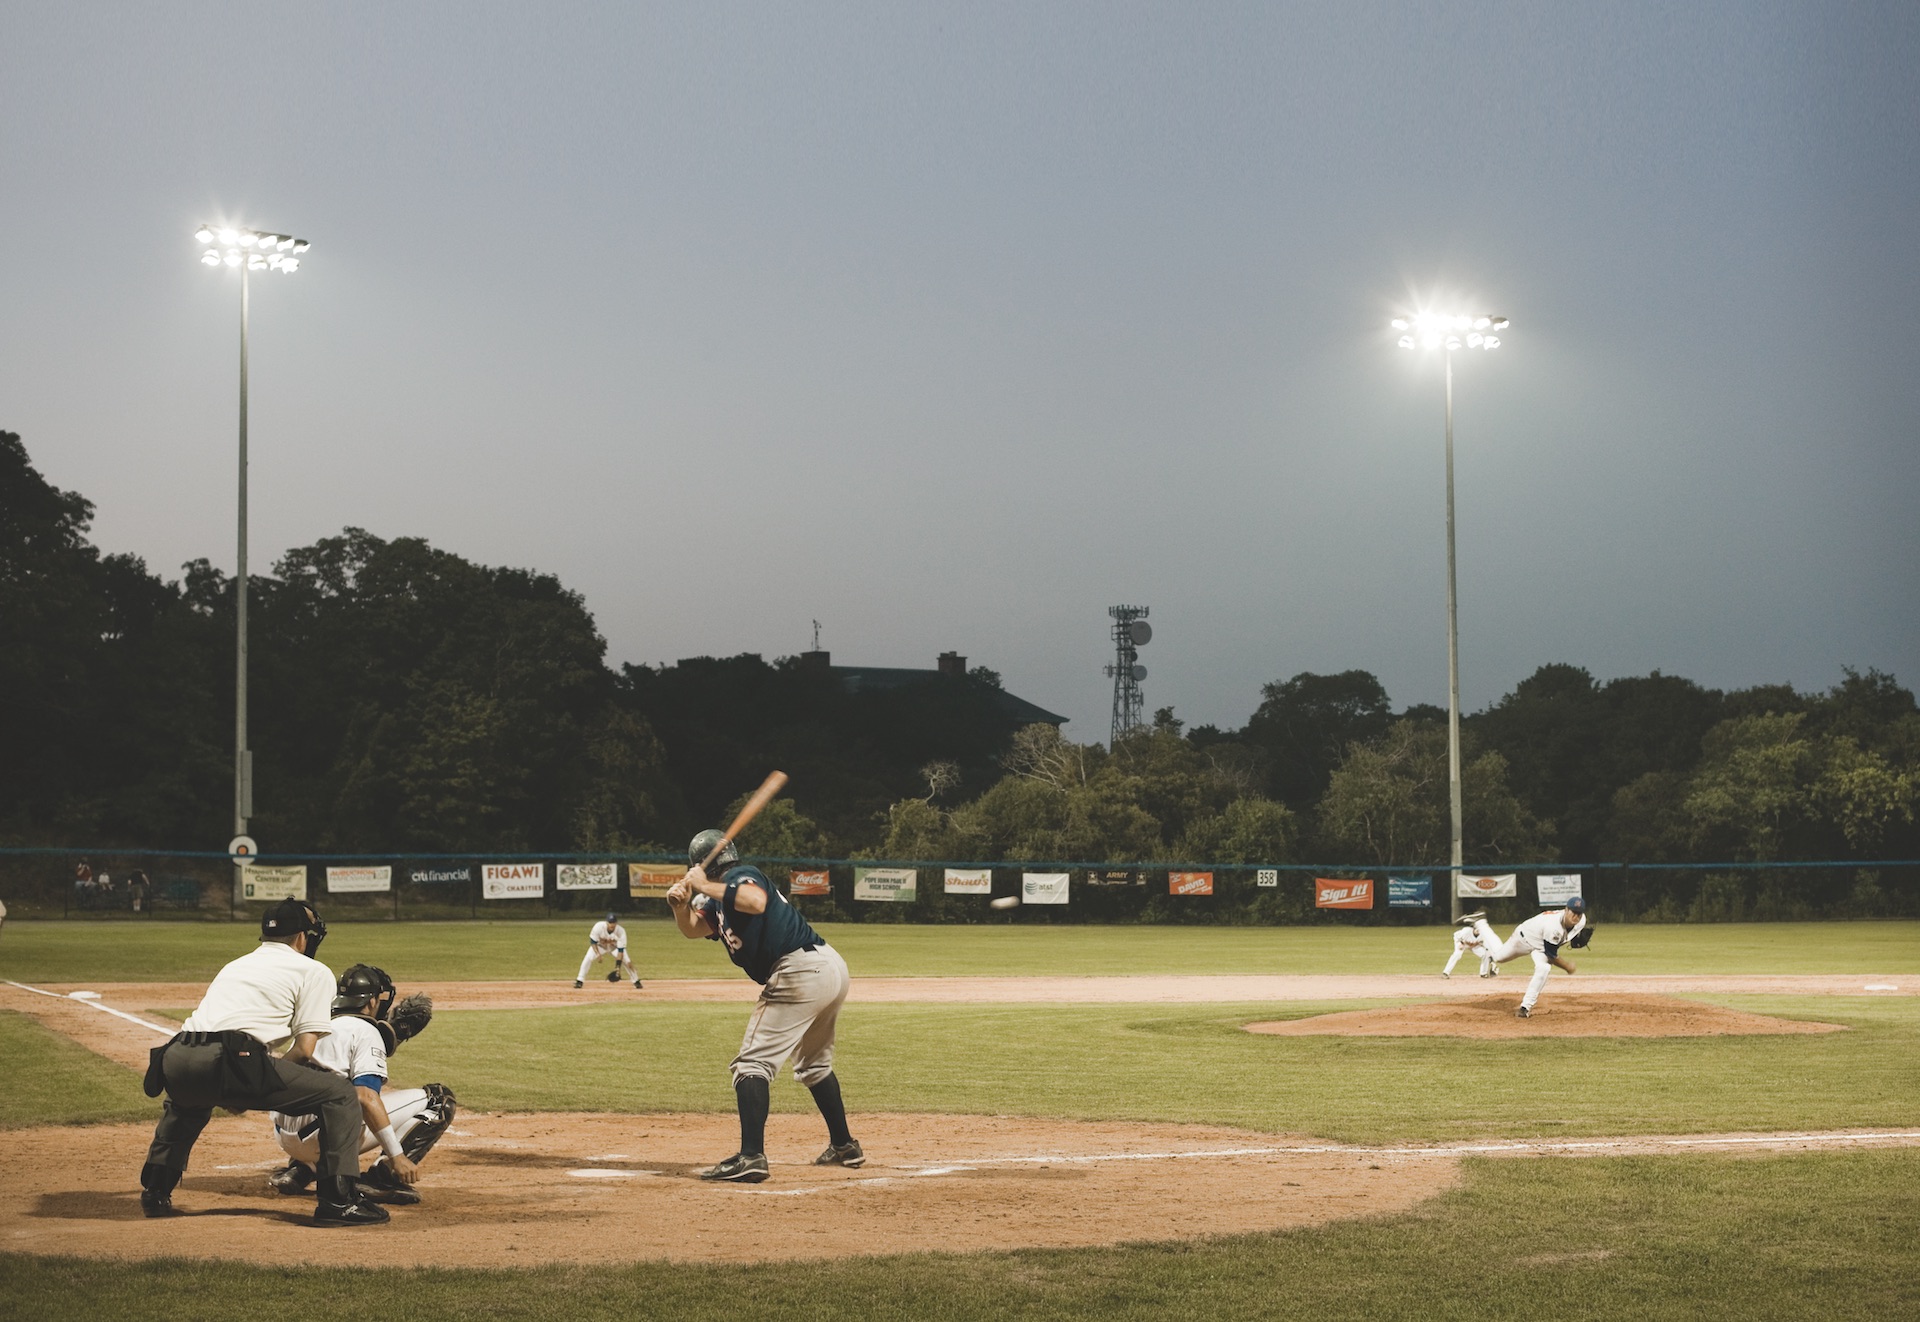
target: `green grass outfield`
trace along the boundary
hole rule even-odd
[[[856,976],[996,976],[1248,973],[1437,973],[1451,949],[1446,928],[1336,927],[961,926],[829,924],[821,932],[845,954]],[[1794,924],[1600,925],[1582,968],[1613,973],[1803,973],[1920,974],[1920,922],[1908,920]],[[30,983],[126,980],[203,981],[258,940],[252,924],[49,921],[9,924],[0,939],[0,976]],[[561,921],[470,921],[334,924],[322,954],[334,969],[361,961],[378,964],[402,980],[543,979],[570,983],[586,944],[587,919]],[[738,977],[713,943],[685,940],[663,919],[627,923],[634,956],[645,978]]]
[[[0,1317],[206,1319],[323,1311],[438,1319],[761,1318],[1366,1318],[1370,1319],[1877,1318],[1914,1315],[1920,1297],[1920,1150],[1759,1157],[1677,1156],[1468,1162],[1465,1186],[1404,1215],[1267,1235],[1110,1249],[931,1255],[720,1270],[648,1265],[442,1272],[297,1265],[377,1260],[380,1231],[290,1233],[287,1262],[271,1271],[216,1264],[110,1264],[0,1255]],[[844,1016],[839,1067],[854,1111],[946,1111],[1222,1123],[1356,1142],[1866,1126],[1920,1127],[1920,1001],[1912,997],[1705,997],[1746,1010],[1844,1023],[1851,1031],[1823,1036],[1524,1041],[1251,1037],[1240,1023],[1364,1005],[1102,1006],[857,1004]],[[394,1059],[396,1080],[443,1079],[475,1109],[731,1110],[725,1063],[738,1044],[745,1006],[635,998],[575,1009],[448,1012]],[[1442,930],[853,927],[831,931],[858,971],[873,973],[1371,972],[1434,969],[1447,953]],[[1900,973],[1914,969],[1920,923],[1618,928],[1620,971]],[[0,940],[0,976],[31,982],[143,977],[195,981],[253,944],[244,927],[12,924]],[[324,952],[335,967],[363,957],[418,978],[570,977],[585,935],[579,923],[341,925]],[[0,1125],[151,1118],[135,1072],[107,1063],[19,1015],[0,1014]],[[712,947],[636,923],[636,945],[678,976],[737,976]],[[804,1091],[784,1077],[773,1093],[779,1110],[809,1110]],[[131,1222],[134,1243],[156,1242]]]

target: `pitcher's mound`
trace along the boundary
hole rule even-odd
[[[1340,1012],[1293,1020],[1250,1023],[1245,1026],[1248,1032],[1276,1035],[1396,1036],[1401,1037],[1451,1036],[1481,1039],[1559,1037],[1647,1037],[1822,1033],[1845,1030],[1843,1025],[1777,1018],[1696,1002],[1655,996],[1545,995],[1530,1019],[1517,1019],[1518,994],[1505,995]]]

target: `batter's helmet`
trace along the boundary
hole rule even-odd
[[[336,995],[331,1006],[333,1014],[358,1014],[372,1006],[372,1019],[385,1019],[395,996],[395,985],[385,971],[375,966],[356,964],[346,969],[338,978]]]
[[[741,858],[732,840],[726,840],[725,833],[717,829],[709,829],[695,836],[689,846],[689,866],[701,866],[715,846],[725,842],[710,863],[705,863],[708,877],[713,876],[716,870],[722,871],[738,863]]]

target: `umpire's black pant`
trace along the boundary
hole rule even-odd
[[[240,1091],[224,1061],[224,1049],[217,1037],[194,1034],[168,1045],[163,1060],[167,1099],[146,1160],[181,1172],[187,1168],[191,1150],[216,1106],[237,1110],[272,1110],[294,1114],[317,1114],[320,1121],[320,1153],[317,1172],[321,1178],[358,1175],[362,1114],[357,1093],[349,1080],[331,1071],[270,1058],[265,1061],[266,1072],[275,1085],[264,1092]]]

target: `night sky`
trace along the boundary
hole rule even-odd
[[[1265,683],[1305,670],[1372,669],[1398,704],[1446,701],[1441,360],[1397,349],[1387,319],[1419,305],[1510,315],[1502,349],[1455,357],[1463,701],[1478,710],[1547,661],[1580,663],[1601,679],[1659,669],[1725,688],[1774,681],[1825,689],[1850,665],[1920,682],[1920,373],[1912,366],[1920,271],[1920,6],[1887,5],[1130,5],[84,6],[14,2],[0,11],[0,428],[20,432],[43,474],[97,502],[96,540],[171,576],[191,557],[232,568],[239,275],[202,268],[192,232],[205,220],[283,229],[314,243],[300,273],[253,280],[253,565],[352,525],[558,576],[593,609],[614,662],[805,649],[815,618],[837,662],[926,666],[952,648],[1095,740],[1107,734],[1108,605],[1152,608],[1146,701],[1193,722],[1244,723]]]

